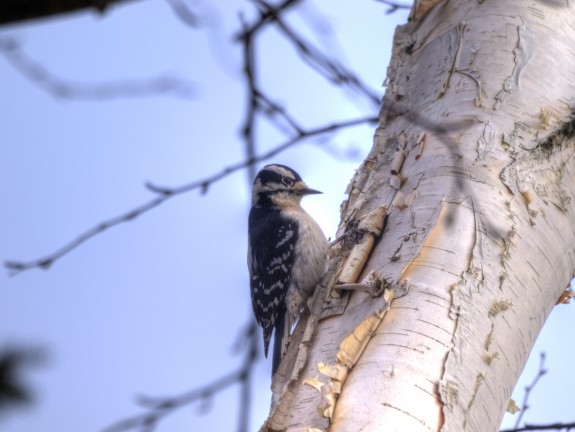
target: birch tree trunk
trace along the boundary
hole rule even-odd
[[[497,431],[511,394],[541,327],[572,277],[575,264],[575,120],[575,7],[566,1],[490,0],[474,2],[448,1],[416,2],[410,23],[397,29],[385,96],[372,151],[351,182],[348,199],[343,205],[339,235],[347,233],[333,249],[332,267],[311,305],[311,315],[300,323],[273,383],[274,398],[271,415],[262,430],[399,431]],[[370,244],[387,210],[383,231],[371,252],[353,246]],[[355,269],[362,269],[362,257],[369,258],[359,277],[341,269],[355,263]],[[348,285],[355,279],[372,281],[367,285]],[[347,282],[346,290],[331,285]]]

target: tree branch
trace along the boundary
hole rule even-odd
[[[260,155],[229,166],[217,173],[205,178],[174,188],[162,187],[146,182],[146,187],[153,192],[159,194],[157,197],[124,213],[106,220],[89,229],[56,251],[43,258],[27,262],[11,260],[4,262],[5,267],[9,270],[11,275],[15,275],[26,270],[35,268],[48,269],[53,263],[91,238],[103,232],[124,222],[129,222],[152,209],[157,207],[174,196],[197,189],[205,193],[212,184],[228,176],[237,171],[273,157],[284,150],[312,137],[363,124],[377,122],[377,117],[373,116],[333,123],[312,129],[302,131],[271,150]]]
[[[25,54],[18,41],[12,38],[0,38],[0,50],[12,66],[30,80],[53,96],[59,98],[81,100],[107,100],[119,97],[146,97],[158,95],[170,95],[182,98],[188,99],[195,95],[194,85],[190,82],[168,75],[159,75],[155,77],[138,80],[134,79],[98,84],[87,84],[73,83],[58,77]]]
[[[405,4],[389,0],[374,0],[380,3],[385,4],[389,6],[385,13],[390,14],[395,12],[400,9],[411,9],[412,5],[408,4]]]
[[[543,351],[540,355],[540,362],[537,374],[531,383],[531,384],[525,387],[525,392],[521,408],[520,409],[520,414],[517,419],[513,428],[501,430],[498,432],[519,432],[528,431],[551,430],[557,430],[559,431],[564,430],[568,431],[575,428],[575,422],[569,423],[558,423],[534,425],[525,423],[522,427],[519,426],[524,414],[530,408],[528,401],[532,391],[541,379],[548,371],[544,368],[546,355]]]
[[[285,0],[276,6],[270,6],[265,8],[265,10],[260,10],[260,15],[258,19],[250,26],[243,29],[243,31],[236,36],[237,41],[246,37],[252,37],[256,33],[260,31],[264,26],[276,20],[279,13],[285,11],[301,2],[301,0]]]
[[[268,14],[274,14],[274,20],[277,24],[278,29],[283,33],[287,40],[293,44],[303,60],[327,80],[332,83],[339,86],[345,85],[355,92],[368,99],[373,106],[379,107],[381,100],[381,96],[369,89],[361,80],[357,75],[335,60],[331,59],[321,51],[313,46],[301,36],[291,27],[286,22],[275,10],[273,7],[263,0],[251,0],[256,4],[261,6]]]
[[[112,4],[128,2],[125,0],[25,0],[4,0],[0,2],[0,24],[5,24],[23,21],[32,19],[45,18],[54,15],[59,15],[85,9],[93,10],[103,14]]]
[[[166,0],[172,8],[176,15],[182,22],[191,27],[199,27],[201,21],[198,15],[192,11],[186,3],[182,0]]]
[[[528,403],[531,392],[535,387],[539,381],[548,371],[544,368],[546,355],[545,352],[540,352],[540,359],[539,368],[537,373],[531,384],[525,387],[525,391],[523,400],[522,405],[520,408],[520,412],[516,420],[514,427],[516,429],[518,428],[523,417],[526,411],[530,408]]]
[[[105,428],[102,432],[119,432],[138,429],[142,432],[154,429],[162,419],[183,407],[198,401],[206,401],[227,388],[239,383],[242,395],[240,411],[238,422],[238,432],[247,432],[248,428],[251,397],[250,383],[253,370],[259,354],[258,345],[258,334],[256,322],[252,319],[240,338],[247,341],[247,347],[243,361],[237,370],[225,375],[206,385],[174,397],[140,397],[138,401],[139,405],[148,410],[147,412],[123,419]]]
[[[500,430],[500,432],[516,432],[533,431],[552,430],[563,431],[561,430],[569,431],[575,428],[575,422],[570,423],[555,423],[551,424],[539,425],[531,424],[533,425],[526,424],[522,427],[510,429]]]

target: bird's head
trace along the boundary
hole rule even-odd
[[[277,164],[271,164],[262,168],[256,176],[253,184],[252,195],[252,206],[262,199],[269,199],[276,203],[283,202],[287,203],[292,202],[299,204],[303,196],[313,194],[321,194],[322,192],[309,188],[303,181],[298,173],[292,169],[286,166]]]

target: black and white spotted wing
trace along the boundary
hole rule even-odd
[[[294,247],[297,236],[297,224],[280,215],[280,211],[264,201],[252,207],[249,217],[249,243],[248,262],[250,274],[250,282],[252,306],[259,325],[263,327],[264,341],[264,346],[266,357],[273,329],[276,328],[274,345],[280,347],[284,332],[286,309],[285,297],[290,284],[292,267],[294,262]]]

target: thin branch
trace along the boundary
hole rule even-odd
[[[284,107],[274,101],[261,90],[257,80],[255,38],[265,29],[267,24],[283,27],[285,32],[294,40],[297,46],[303,47],[303,51],[308,54],[303,59],[314,64],[323,65],[322,75],[333,81],[355,83],[359,84],[359,88],[364,89],[360,82],[348,71],[340,71],[341,67],[336,63],[311,46],[284,23],[279,15],[296,3],[292,1],[286,1],[276,6],[267,3],[261,0],[252,0],[260,9],[260,17],[252,26],[242,21],[242,32],[237,36],[237,40],[242,44],[244,64],[243,69],[248,96],[247,101],[246,114],[242,131],[245,144],[246,160],[252,159],[256,153],[257,138],[255,132],[258,114],[262,114],[271,124],[284,133],[295,133],[297,137],[306,133],[303,128],[287,111]],[[255,165],[250,165],[251,171],[248,176],[250,180],[255,176]],[[371,100],[379,105],[379,96],[368,95]],[[290,130],[285,130],[287,125]]]
[[[263,11],[260,10],[260,14],[259,19],[254,22],[250,27],[244,28],[242,32],[236,35],[236,39],[240,40],[246,37],[251,37],[262,29],[266,25],[274,21],[277,17],[279,12],[285,11],[292,7],[301,2],[301,0],[284,0],[284,1],[275,6],[268,7]]]
[[[242,398],[238,423],[238,432],[247,432],[248,428],[251,393],[250,385],[252,373],[259,354],[258,345],[258,334],[256,322],[252,319],[242,335],[242,340],[247,341],[247,347],[243,361],[238,369],[217,379],[209,384],[177,396],[163,398],[139,397],[138,404],[149,411],[118,421],[104,429],[103,432],[118,432],[130,430],[153,431],[161,420],[181,408],[198,401],[205,401],[209,400],[218,393],[236,384],[240,384]]]
[[[122,223],[131,221],[150,210],[159,206],[169,199],[177,195],[197,189],[205,193],[212,184],[240,170],[262,161],[268,160],[284,150],[312,137],[368,123],[376,123],[377,116],[373,116],[333,123],[313,129],[302,131],[271,150],[260,155],[229,166],[221,171],[208,177],[174,188],[161,187],[147,182],[146,188],[160,195],[155,198],[123,214],[108,219],[89,229],[70,242],[54,252],[43,258],[27,262],[10,260],[4,263],[5,267],[9,270],[11,275],[15,275],[19,273],[33,268],[48,269],[53,263],[91,238],[105,231]]]
[[[178,18],[188,26],[196,28],[200,26],[201,21],[198,15],[191,10],[186,3],[182,0],[166,0],[169,4]]]
[[[278,29],[283,33],[287,40],[293,44],[303,60],[325,78],[329,81],[337,85],[344,85],[361,95],[367,98],[374,106],[379,107],[381,100],[381,96],[372,91],[350,70],[335,60],[331,59],[320,50],[316,48],[307,41],[291,27],[287,23],[281,16],[277,14],[272,6],[263,0],[251,0],[255,3],[262,7],[269,14],[275,14],[274,19],[277,24]]]
[[[501,430],[498,432],[514,432],[535,431],[552,430],[563,431],[561,430],[569,431],[575,428],[575,422],[569,423],[557,423],[536,425],[534,424],[524,424],[526,425],[519,428]]]
[[[547,372],[545,368],[545,360],[546,356],[545,352],[540,352],[540,359],[539,368],[537,373],[531,384],[525,387],[525,391],[523,400],[522,405],[520,408],[520,412],[516,420],[514,427],[516,429],[518,428],[524,415],[526,411],[530,408],[528,403],[531,392],[535,387],[539,381]]]
[[[369,123],[375,124],[378,119],[376,115],[369,117],[364,117],[356,119],[332,123],[327,125],[312,129],[305,130],[267,152],[255,157],[251,160],[246,160],[233,165],[229,166],[219,173],[207,178],[174,188],[169,188],[153,185],[148,183],[147,187],[151,190],[158,193],[169,195],[184,193],[191,190],[200,188],[205,193],[211,184],[229,175],[234,172],[247,167],[250,165],[267,160],[273,157],[291,147],[303,141],[313,137],[340,130],[347,128]]]
[[[294,1],[286,1],[277,6],[272,5],[262,0],[251,0],[262,9],[260,20],[250,27],[244,27],[243,31],[235,37],[240,41],[253,38],[254,34],[262,29],[264,24],[271,22],[277,24],[277,28],[282,32],[288,41],[292,42],[304,61],[329,81],[337,85],[346,85],[361,95],[365,97],[375,106],[379,106],[381,99],[379,95],[373,92],[351,71],[346,68],[338,62],[329,58],[320,50],[316,48],[308,42],[291,27],[281,17],[280,13],[284,11],[287,6],[293,6]]]
[[[253,38],[256,33],[251,33],[242,39],[244,65],[243,70],[248,93],[248,98],[246,110],[246,116],[242,130],[242,134],[245,144],[245,154],[247,160],[252,160],[255,156],[256,150],[255,124],[258,107],[256,94],[255,59],[255,52],[253,44]],[[252,163],[248,178],[251,181],[255,176],[255,168]],[[244,30],[248,27],[246,23],[242,23]]]
[[[256,63],[255,58],[256,52],[254,44],[255,38],[264,27],[276,20],[278,15],[299,2],[301,0],[287,0],[274,7],[270,7],[264,11],[260,10],[260,15],[256,22],[250,26],[242,20],[242,32],[240,36],[235,39],[243,45],[243,58],[244,62],[243,69],[248,95],[246,115],[242,129],[242,133],[245,144],[246,159],[251,160],[255,157],[256,151],[256,139],[255,130],[257,114],[262,113],[270,119],[275,126],[279,126],[275,116],[276,113],[281,113],[283,118],[294,127],[295,122],[291,121],[283,109],[271,102],[258,87],[256,77]],[[249,165],[248,178],[250,182],[255,176],[255,164]]]
[[[161,195],[125,213],[105,221],[81,234],[75,239],[53,253],[43,258],[29,262],[9,261],[4,264],[13,275],[32,268],[47,269],[57,260],[91,238],[123,222],[127,222],[148,211],[162,204],[172,196],[199,188],[204,194],[212,183],[242,168],[251,168],[249,179],[254,178],[255,163],[272,157],[289,147],[308,138],[364,123],[377,121],[375,117],[352,120],[308,130],[304,130],[285,109],[273,101],[258,88],[256,81],[253,38],[264,28],[264,23],[280,23],[279,13],[296,4],[297,0],[287,0],[275,6],[256,0],[261,7],[259,20],[250,26],[244,23],[243,31],[238,39],[244,45],[244,70],[249,94],[248,107],[243,129],[243,133],[246,144],[246,159],[208,178],[175,188],[160,187],[150,183],[145,184],[150,190]],[[260,156],[256,156],[255,122],[258,113],[263,113],[277,127],[281,127],[278,117],[291,128],[292,137],[274,149]],[[69,96],[77,93],[68,89],[67,85],[54,78],[40,66],[33,63],[22,54],[17,43],[12,40],[0,40],[0,48],[9,53],[26,69],[29,75],[57,94]],[[317,56],[321,57],[317,62],[325,65],[336,73],[338,68],[333,62],[314,49],[308,47],[305,42],[284,24],[283,25],[289,35],[308,53],[310,58]]]
[[[276,117],[278,116],[285,121],[290,128],[292,132],[296,132],[299,134],[303,133],[303,128],[292,116],[288,114],[285,108],[279,104],[273,101],[265,94],[257,89],[254,89],[255,94],[258,105],[263,111],[271,122],[279,130],[285,131],[283,124],[278,121]]]
[[[54,16],[60,17],[62,15],[83,10],[92,12],[102,14],[113,8],[117,4],[127,3],[129,0],[78,0],[56,1],[35,1],[29,0],[25,1],[20,0],[16,1],[0,1],[0,25],[16,23],[27,20],[43,19]]]
[[[93,227],[81,234],[75,239],[49,255],[43,258],[29,262],[11,261],[6,261],[4,264],[12,276],[29,269],[36,268],[40,268],[46,270],[50,268],[53,263],[91,238],[121,223],[131,221],[140,215],[158,206],[168,199],[169,195],[164,195],[158,197],[123,214],[107,220]]]
[[[390,14],[395,12],[400,9],[411,9],[412,5],[408,4],[405,4],[393,1],[387,0],[374,0],[378,2],[385,4],[389,6],[385,13]]]
[[[244,372],[241,377],[240,415],[238,421],[239,423],[238,432],[248,432],[249,421],[251,410],[252,397],[251,378],[253,373],[254,367],[259,355],[258,343],[259,335],[259,329],[254,319],[252,319],[247,333],[249,344],[249,348],[248,355],[244,369]]]
[[[25,54],[18,41],[12,38],[0,38],[0,51],[13,67],[34,83],[55,97],[66,99],[85,100],[107,100],[119,97],[146,97],[158,95],[170,95],[188,99],[195,95],[195,89],[192,83],[170,75],[160,75],[150,78],[138,80],[134,79],[98,84],[87,84],[73,83],[57,76]]]

